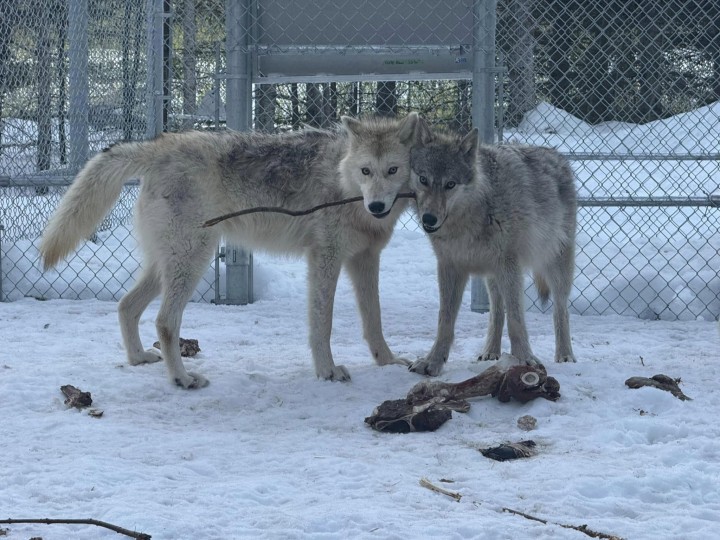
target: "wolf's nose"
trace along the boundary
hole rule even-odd
[[[430,227],[434,227],[436,225],[437,221],[437,217],[432,214],[428,213],[424,213],[422,216],[422,224]]]
[[[385,210],[385,203],[377,201],[370,203],[368,206],[369,211],[374,214],[380,214],[384,212]]]

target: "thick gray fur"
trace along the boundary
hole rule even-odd
[[[141,177],[141,192],[135,208],[136,233],[144,253],[143,275],[119,303],[120,325],[129,363],[134,365],[162,360],[156,349],[143,350],[139,335],[138,320],[153,298],[163,295],[155,325],[171,381],[185,389],[206,386],[205,377],[187,372],[180,357],[179,336],[182,314],[221,237],[246,248],[306,256],[308,263],[309,342],[318,378],[347,381],[350,377],[346,367],[334,363],[330,347],[334,295],[342,265],[353,282],[367,342],[377,364],[410,363],[393,355],[382,334],[378,289],[379,255],[392,233],[397,219],[407,206],[405,199],[396,201],[396,195],[409,187],[409,152],[416,139],[417,114],[413,113],[401,120],[376,118],[359,120],[343,117],[343,125],[328,131],[310,129],[286,134],[188,132],[164,135],[152,141],[116,145],[92,158],[80,172],[48,224],[39,247],[46,268],[51,268],[89,237],[117,199],[126,180]],[[363,194],[364,202],[330,208],[299,218],[269,213],[257,213],[228,220],[214,227],[201,228],[205,220],[234,211],[259,206],[277,206],[300,211],[323,203]]]
[[[577,204],[573,173],[567,161],[552,148],[515,145],[484,146],[478,144],[477,129],[463,138],[453,133],[433,132],[422,119],[419,125],[419,143],[411,152],[411,187],[417,194],[416,207],[418,217],[431,242],[437,257],[440,300],[437,338],[429,354],[412,365],[410,370],[433,376],[439,374],[448,358],[454,335],[455,323],[468,277],[472,274],[484,275],[490,299],[490,310],[486,341],[479,360],[497,359],[501,353],[501,338],[506,313],[512,355],[532,365],[540,363],[530,347],[523,306],[523,269],[532,269],[540,298],[546,301],[552,293],[556,349],[555,360],[559,362],[576,361],[572,349],[567,306],[573,280]]]

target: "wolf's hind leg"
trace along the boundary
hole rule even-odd
[[[366,250],[354,256],[347,261],[346,268],[354,286],[356,298],[363,325],[363,333],[375,361],[378,365],[399,364],[409,366],[411,361],[394,356],[387,344],[382,332],[381,315],[378,286],[379,276],[379,252],[375,250]]]
[[[210,237],[181,237],[184,241],[177,245],[168,245],[164,258],[160,259],[162,278],[162,302],[156,320],[156,327],[161,348],[171,382],[186,389],[194,389],[206,386],[209,382],[204,376],[195,373],[187,372],[181,357],[179,339],[183,312],[208,264],[215,242]]]
[[[137,282],[119,303],[118,310],[119,322],[129,364],[134,365],[157,362],[163,359],[156,349],[143,350],[139,335],[139,320],[148,305],[160,292],[160,285],[159,276],[154,268],[150,267],[145,269]]]
[[[486,338],[483,350],[477,359],[480,361],[497,360],[501,354],[501,342],[505,316],[504,299],[499,287],[497,280],[492,276],[486,276],[485,282],[490,302],[490,308]]]
[[[511,354],[529,365],[537,365],[541,363],[537,357],[532,353],[524,313],[523,299],[524,295],[523,284],[523,275],[519,266],[514,262],[508,262],[501,275],[496,278],[504,299],[507,313],[507,325],[511,348]]]
[[[550,285],[553,301],[553,319],[555,335],[555,362],[576,362],[572,347],[569,321],[568,302],[572,286],[574,267],[574,255],[572,249],[563,251],[557,260],[556,267],[551,269],[545,277]]]

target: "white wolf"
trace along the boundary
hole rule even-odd
[[[221,236],[248,248],[306,255],[308,263],[309,301],[309,340],[317,376],[324,379],[349,380],[347,368],[334,364],[330,344],[334,297],[341,268],[344,264],[354,285],[366,340],[377,364],[409,363],[392,355],[382,333],[378,288],[379,256],[407,203],[395,198],[409,183],[409,152],[416,139],[417,113],[412,113],[401,120],[381,118],[358,120],[343,116],[342,125],[328,131],[311,129],[278,135],[230,132],[220,133],[194,132],[162,135],[153,141],[119,144],[96,155],[82,169],[47,225],[39,248],[46,268],[51,268],[91,234],[116,201],[126,180],[141,177],[141,191],[135,209],[136,232],[145,254],[142,275],[119,303],[120,326],[129,363],[133,365],[165,360],[171,381],[184,388],[198,388],[208,384],[203,376],[186,371],[179,351],[179,333],[183,311]],[[263,206],[277,206],[300,211],[322,203],[363,194],[364,206],[353,204],[326,209],[298,218],[264,212],[238,217],[211,228],[200,228],[205,220],[240,209]],[[155,322],[163,357],[154,349],[143,350],[138,331],[139,318],[153,298],[162,293],[162,302]]]
[[[409,369],[432,376],[440,373],[447,359],[454,336],[454,326],[469,274],[484,274],[490,300],[490,310],[486,341],[480,360],[497,359],[501,352],[501,340],[506,309],[511,354],[530,364],[540,363],[530,348],[523,310],[523,268],[533,269],[537,289],[544,302],[552,292],[556,348],[555,360],[559,362],[575,361],[571,344],[567,304],[573,281],[576,220],[576,197],[573,172],[565,159],[551,148],[515,145],[479,146],[477,130],[472,130],[464,139],[453,133],[433,132],[421,119],[418,128],[418,144],[411,152],[411,187],[416,193],[417,214],[437,256],[440,297],[437,338],[427,358],[417,360]]]

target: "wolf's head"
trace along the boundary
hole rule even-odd
[[[349,149],[340,164],[341,177],[346,188],[351,192],[359,189],[363,195],[365,208],[373,217],[382,218],[389,214],[399,192],[408,188],[410,176],[409,158],[410,150],[416,141],[417,113],[411,113],[401,120],[378,118],[359,120],[349,117],[342,117],[342,122],[349,135]]]
[[[417,213],[425,232],[432,233],[440,229],[455,204],[463,199],[464,193],[475,181],[477,169],[478,132],[475,128],[464,137],[451,133],[432,131],[424,120],[419,119],[417,129],[417,143],[411,152],[411,178],[410,187],[416,194]]]

